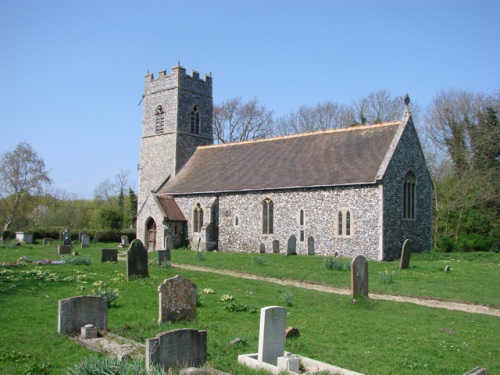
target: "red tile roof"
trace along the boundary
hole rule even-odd
[[[182,212],[173,198],[168,196],[158,196],[157,198],[159,203],[163,210],[169,220],[174,221],[186,221],[186,220]]]
[[[309,187],[359,184],[376,182],[377,174],[401,121],[376,125],[362,126],[245,142],[199,147],[180,172],[160,189],[158,195],[228,192]]]

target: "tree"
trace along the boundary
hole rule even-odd
[[[241,96],[226,101],[219,105],[214,105],[213,112],[214,136],[217,143],[224,143],[237,142],[262,138],[266,138],[272,134],[273,116],[273,112],[269,110],[264,106],[259,104],[257,100],[253,99],[243,104]]]
[[[356,101],[350,106],[351,125],[359,125],[383,123],[385,122],[394,121],[400,118],[404,112],[404,104],[403,97],[400,96],[393,98],[387,90],[381,90],[371,93],[367,96]]]
[[[7,210],[7,216],[2,230],[7,230],[13,219],[23,198],[27,195],[38,194],[44,186],[52,182],[46,169],[44,162],[33,149],[31,145],[25,142],[20,142],[12,152],[7,152],[3,154],[0,160],[0,196]]]

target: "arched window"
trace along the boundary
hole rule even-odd
[[[353,234],[353,217],[351,211],[348,209],[342,209],[338,211],[337,215],[336,232],[338,237],[351,237]]]
[[[305,240],[305,228],[304,230],[305,222],[305,216],[304,211],[302,208],[299,212],[299,218],[298,222],[299,226],[299,240],[300,242],[304,242]]]
[[[201,232],[201,230],[203,223],[203,210],[199,202],[195,207],[193,211],[193,233],[197,233]]]
[[[338,232],[337,230],[338,236],[342,236],[343,230],[343,215],[341,211],[339,211],[338,214]]]
[[[235,227],[239,226],[239,219],[238,215],[235,215],[234,220],[234,225]]]
[[[304,210],[300,210],[299,217],[299,226],[304,226]]]
[[[198,106],[194,106],[191,112],[190,122],[191,126],[191,133],[194,134],[199,134],[200,130],[200,116]]]
[[[410,171],[405,176],[403,184],[403,219],[415,219],[415,200],[416,202],[415,188],[416,178],[414,173]]]
[[[164,132],[165,114],[165,113],[161,105],[160,105],[156,108],[155,113],[155,133],[157,134],[162,133]]]
[[[351,232],[351,216],[350,211],[346,211],[346,227],[345,234],[346,236],[350,236]]]
[[[262,202],[262,233],[265,234],[273,234],[273,223],[274,219],[273,208],[273,201],[267,198]]]

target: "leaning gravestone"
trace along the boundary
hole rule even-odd
[[[287,247],[287,251],[286,255],[296,255],[296,236],[292,234],[288,240]]]
[[[270,306],[261,309],[259,337],[258,360],[276,366],[278,357],[282,357],[284,354],[286,319],[287,312],[286,308],[278,306]]]
[[[273,249],[273,253],[277,253],[281,252],[279,250],[279,240],[273,240],[272,245]]]
[[[159,317],[158,324],[160,325],[168,321],[173,322],[183,320],[196,320],[196,304],[197,286],[188,279],[186,279],[176,274],[176,276],[165,280],[158,288],[159,296]]]
[[[58,307],[58,333],[81,333],[81,328],[87,324],[93,324],[99,330],[107,330],[107,325],[108,307],[106,297],[86,296],[80,296],[62,300],[59,300]]]
[[[118,260],[118,250],[116,249],[102,249],[101,252],[101,262],[117,262]]]
[[[314,255],[315,253],[314,241],[314,237],[310,236],[309,236],[307,240],[308,251],[308,255]]]
[[[173,237],[171,235],[167,235],[165,238],[165,248],[166,250],[170,250],[173,249],[174,245],[173,244]]]
[[[148,277],[148,253],[141,240],[135,239],[131,244],[129,249],[127,252],[127,280],[130,280],[133,275],[144,277]]]
[[[169,263],[171,260],[171,255],[170,250],[158,250],[158,263],[160,267],[162,266],[164,262],[168,261]]]
[[[411,241],[407,238],[404,242],[402,249],[400,261],[400,270],[409,268],[410,259],[411,255],[412,247]]]
[[[152,339],[146,339],[146,367],[148,371],[154,366],[159,367],[164,370],[169,372],[173,370],[185,368],[202,366],[205,362],[207,358],[207,330],[186,329],[188,328],[169,331],[161,334]]]
[[[261,243],[259,247],[259,253],[265,253],[265,244],[263,243]]]
[[[89,248],[90,240],[90,239],[89,235],[85,234],[83,234],[81,238],[81,248]]]
[[[359,255],[354,257],[351,264],[351,293],[353,298],[358,295],[362,295],[368,298],[368,266],[367,259],[363,255]]]

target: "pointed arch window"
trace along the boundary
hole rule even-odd
[[[160,105],[156,108],[155,113],[155,134],[159,134],[164,132],[165,118],[165,113],[161,105]]]
[[[344,237],[344,238],[353,236],[353,217],[351,211],[348,209],[342,209],[337,212],[336,233],[338,237]]]
[[[415,174],[413,172],[409,171],[405,176],[403,183],[403,219],[415,219],[415,208],[416,196],[415,192],[416,178]]]
[[[191,112],[190,118],[191,132],[193,134],[199,134],[200,132],[200,115],[199,111],[198,106],[194,106]]]
[[[338,215],[337,232],[338,236],[342,236],[343,230],[343,214],[340,210],[338,213]]]
[[[262,203],[262,233],[265,234],[273,234],[274,210],[273,205],[273,201],[268,198],[266,198]]]
[[[203,210],[199,202],[195,207],[193,211],[193,233],[197,233],[201,232],[201,230],[203,223]]]

